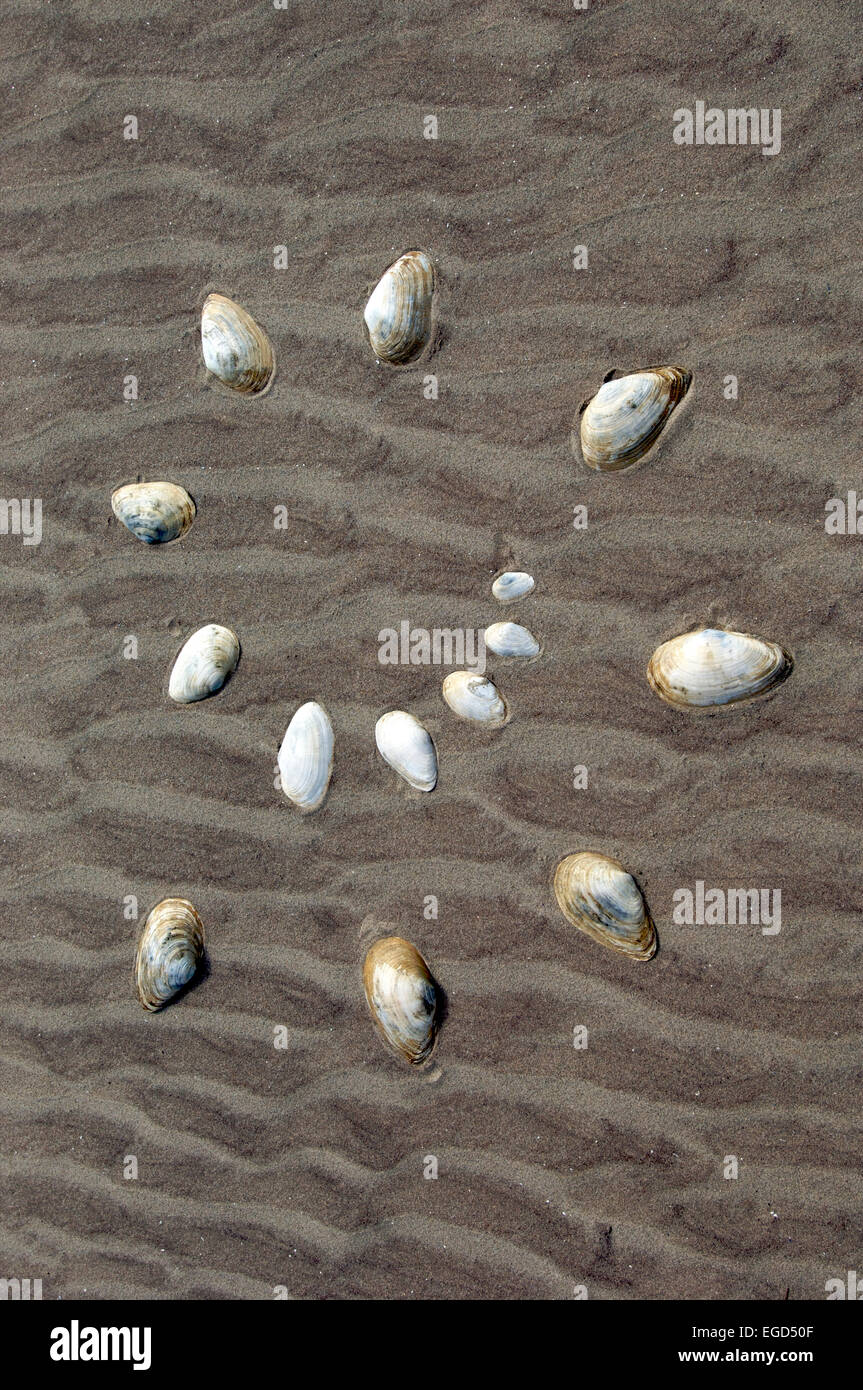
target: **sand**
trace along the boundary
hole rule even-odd
[[[249,4],[12,4],[3,18],[2,492],[44,501],[42,544],[0,535],[2,551],[2,1087],[0,1276],[41,1277],[44,1298],[334,1298],[665,1299],[823,1297],[825,1280],[863,1266],[860,1202],[860,537],[824,535],[824,503],[859,483],[860,302],[859,41],[845,4],[554,3]],[[643,673],[657,643],[708,621],[771,637],[794,653],[794,674],[770,699],[693,720],[656,700]],[[496,735],[457,723],[440,698],[441,668],[380,665],[377,633],[390,625],[481,627],[507,616],[542,638],[543,657],[525,667],[490,662],[514,716]],[[606,372],[682,362],[695,376],[689,398],[652,459],[624,476],[590,474],[571,447],[572,420]],[[362,949],[383,923],[417,943],[448,1000],[433,1070],[417,1076],[385,1051],[361,994]],[[660,933],[656,960],[633,965],[573,931],[555,907],[550,880],[560,855],[584,848],[616,855],[641,883]],[[385,266],[409,246],[426,247],[438,268],[437,339],[429,361],[396,372],[377,365],[363,335],[362,307]],[[160,1016],[145,1015],[131,988],[135,943],[150,906],[173,893],[192,898],[207,925],[209,968],[197,988]],[[199,310],[210,289],[239,299],[273,339],[278,376],[265,398],[244,401],[213,385],[200,361]],[[336,769],[327,805],[303,820],[274,786],[275,755],[293,709],[322,699],[336,729]],[[111,516],[111,490],[140,476],[182,483],[199,506],[190,535],[165,548],[142,546]],[[214,700],[180,709],[166,698],[168,670],[184,638],[208,620],[231,625],[243,645],[236,677]],[[782,109],[782,150],[675,145],[672,112],[697,103]],[[782,931],[673,923],[674,892],[697,882],[782,891]],[[438,742],[441,784],[431,796],[411,791],[375,754],[374,720],[391,707],[415,712]],[[535,574],[535,593],[506,613],[489,596],[492,577],[509,566]]]

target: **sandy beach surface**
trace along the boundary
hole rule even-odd
[[[1,896],[0,1276],[41,1278],[46,1298],[363,1298],[823,1299],[825,1280],[863,1267],[861,1204],[861,536],[825,534],[825,503],[860,487],[860,28],[846,3],[495,2],[221,3],[9,1],[4,7],[0,424],[4,499],[42,499],[42,543],[0,534],[0,892]],[[794,654],[793,676],[766,700],[693,718],[656,699],[644,671],[659,642],[705,623],[764,635]],[[488,658],[513,717],[494,734],[457,722],[441,699],[442,667],[380,664],[378,632],[392,626],[475,628],[512,616],[542,639],[542,657],[526,666]],[[652,458],[624,475],[588,472],[570,437],[578,409],[608,373],[677,362],[693,372],[693,388]],[[434,1066],[417,1074],[387,1052],[369,1022],[360,975],[365,946],[388,924],[423,951],[447,999]],[[563,920],[550,886],[560,856],[588,848],[618,857],[640,882],[659,931],[660,953],[639,965],[601,948]],[[436,338],[427,360],[397,371],[378,364],[365,338],[362,307],[387,264],[408,247],[426,248],[437,270]],[[135,946],[149,908],[171,894],[191,898],[207,926],[208,967],[196,988],[160,1015],[145,1014],[131,984]],[[265,397],[244,400],[211,382],[200,356],[199,309],[213,289],[242,302],[274,342],[277,378]],[[335,773],[326,805],[303,819],[274,785],[276,754],[290,716],[308,698],[324,702],[336,731]],[[145,547],[112,517],[111,490],[141,477],[182,483],[199,507],[194,527],[177,545]],[[184,638],[211,620],[237,632],[243,658],[224,692],[193,707],[171,704],[166,679]],[[697,104],[781,110],[781,149],[675,144],[673,112]],[[781,930],[674,923],[674,892],[697,885],[781,892]],[[413,711],[437,741],[441,781],[429,796],[409,789],[376,755],[374,721],[394,707]],[[489,588],[506,567],[534,574],[534,594],[504,611]]]

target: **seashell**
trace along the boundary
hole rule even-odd
[[[763,695],[787,678],[793,667],[793,659],[779,645],[750,635],[728,630],[707,628],[696,630],[670,640],[656,649],[648,664],[647,677],[652,688],[664,701],[679,708],[700,709],[740,703]]]
[[[410,250],[400,257],[388,268],[370,296],[364,312],[364,318],[373,350],[379,359],[391,364],[405,364],[421,354],[431,338],[434,277],[432,264],[426,253],[420,250]]]
[[[195,503],[184,488],[168,482],[160,481],[124,485],[113,492],[111,502],[114,513],[133,535],[147,544],[164,544],[180,538],[190,529],[196,513]]]
[[[410,1064],[419,1065],[427,1059],[433,1050],[436,1038],[437,994],[435,984],[425,960],[412,944],[396,935],[376,940],[366,955],[363,971],[363,981],[367,1002],[377,1029],[391,1048]]]
[[[535,582],[532,576],[525,572],[504,572],[492,583],[492,595],[503,604],[515,601],[525,596],[532,591],[535,586]]]
[[[490,727],[499,726],[506,722],[508,712],[505,702],[493,682],[483,676],[466,671],[456,671],[450,673],[444,680],[442,689],[443,697],[455,714],[464,719],[480,722]]]
[[[572,924],[603,945],[637,960],[651,960],[657,949],[656,931],[638,884],[617,860],[598,853],[585,852],[568,855],[558,864],[554,879],[554,892],[561,911]]]
[[[168,898],[157,904],[147,917],[140,940],[136,957],[135,978],[139,1000],[145,1009],[156,1012],[184,989],[195,975],[203,958],[204,948],[204,928],[198,913],[191,903],[181,898]]]
[[[644,457],[657,440],[670,415],[689,390],[692,374],[679,366],[648,368],[632,374],[607,380],[584,408],[581,415],[580,430],[582,457],[589,468],[604,471],[614,471],[628,467]]]
[[[540,651],[540,645],[528,629],[521,625],[510,622],[498,622],[486,628],[484,635],[485,645],[498,656],[529,658],[537,656]]]
[[[308,701],[295,712],[288,726],[278,753],[278,764],[282,788],[286,796],[306,814],[318,809],[326,797],[332,772],[334,751],[334,731],[326,710],[318,702]]]
[[[226,296],[213,292],[204,302],[201,319],[201,337],[203,358],[209,371],[230,388],[244,394],[257,394],[265,390],[272,378],[275,366],[273,349],[266,335],[244,308]]]
[[[186,641],[175,661],[169,681],[169,697],[178,703],[192,703],[208,697],[218,692],[236,668],[240,654],[240,644],[231,629],[214,624],[208,624],[197,631]]]
[[[438,771],[435,747],[430,735],[421,723],[412,715],[403,711],[392,711],[383,715],[376,723],[375,734],[377,748],[384,760],[406,781],[417,790],[429,792],[436,787]]]

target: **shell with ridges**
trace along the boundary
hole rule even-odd
[[[497,655],[504,657],[532,658],[540,653],[540,644],[526,627],[512,622],[498,622],[485,629],[484,638],[486,646]]]
[[[654,445],[673,411],[686,394],[692,381],[691,373],[680,366],[648,368],[622,377],[615,377],[605,382],[583,410],[580,423],[581,450],[584,461],[590,468],[603,471],[616,471],[631,466],[643,458]]]
[[[195,503],[185,489],[168,481],[126,484],[113,491],[111,502],[113,512],[129,531],[146,544],[165,544],[180,538],[190,529],[196,513]]]
[[[204,948],[204,927],[192,903],[180,898],[168,898],[157,904],[147,917],[137,951],[135,970],[135,979],[139,1000],[145,1009],[156,1012],[183,990],[195,976],[203,958]]]
[[[413,945],[400,937],[391,936],[377,940],[366,954],[363,971],[363,981],[367,1002],[377,1029],[390,1047],[404,1060],[413,1065],[419,1065],[430,1056],[436,1041],[437,995],[434,980],[424,959]]]
[[[434,276],[432,264],[426,253],[420,250],[412,250],[399,257],[386,271],[370,296],[364,312],[364,318],[372,348],[380,360],[396,365],[407,363],[421,354],[431,337]]]
[[[334,734],[331,721],[324,707],[313,700],[302,705],[295,713],[288,726],[278,753],[278,764],[282,788],[286,796],[304,813],[311,813],[319,808],[326,797],[332,772],[334,753]]]
[[[572,924],[596,941],[633,959],[645,961],[652,958],[657,948],[656,932],[641,891],[635,880],[617,860],[600,853],[585,852],[567,855],[557,866],[554,879],[554,892],[561,911]]]
[[[443,682],[442,691],[445,701],[457,716],[492,727],[502,725],[507,720],[507,709],[505,701],[492,681],[481,675],[467,671],[450,672]]]
[[[240,645],[234,633],[228,628],[215,624],[208,624],[196,631],[185,643],[175,661],[169,681],[169,694],[171,699],[182,704],[195,702],[217,693],[235,670],[240,656]]]
[[[722,629],[705,628],[693,631],[672,639],[658,647],[649,661],[647,676],[652,689],[665,701],[675,707],[692,710],[720,707],[744,702],[765,694],[785,679],[793,668],[793,659],[778,644],[746,634]]]
[[[208,370],[231,389],[244,394],[257,394],[265,390],[272,378],[275,365],[273,349],[265,333],[243,307],[224,295],[211,293],[204,302],[201,319],[202,354]]]
[[[515,601],[529,594],[535,586],[535,582],[532,576],[525,572],[505,572],[496,578],[492,585],[492,594],[500,603],[507,603]]]
[[[438,768],[435,746],[427,730],[413,715],[403,711],[389,711],[376,722],[375,735],[377,748],[384,760],[406,781],[417,790],[428,792],[433,791],[437,783]]]

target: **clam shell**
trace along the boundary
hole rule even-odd
[[[181,487],[169,482],[160,481],[123,485],[113,492],[111,502],[113,512],[132,534],[147,544],[164,544],[180,538],[190,529],[196,513],[196,507],[190,495]]]
[[[285,794],[302,812],[311,813],[318,809],[326,797],[332,772],[334,752],[334,731],[329,717],[323,706],[310,700],[299,708],[290,721],[278,753],[278,764],[282,787]]]
[[[515,601],[529,594],[535,586],[535,582],[532,576],[525,572],[504,572],[492,583],[492,595],[503,604]]]
[[[540,653],[540,644],[526,627],[512,622],[498,622],[485,629],[484,638],[486,646],[497,655],[504,657],[532,658]]]
[[[363,971],[363,981],[366,999],[376,1027],[389,1046],[404,1060],[413,1065],[419,1065],[430,1056],[436,1040],[437,994],[434,981],[424,959],[412,944],[399,937],[392,936],[377,940],[366,955]]]
[[[213,292],[204,302],[201,319],[201,337],[203,358],[208,370],[230,388],[244,394],[257,394],[266,389],[272,378],[275,366],[273,349],[266,335],[244,308],[226,296]]]
[[[397,365],[409,362],[421,354],[431,338],[434,277],[432,264],[426,253],[420,250],[411,250],[400,257],[388,268],[370,296],[364,312],[364,318],[372,348],[380,360]]]
[[[501,726],[507,720],[507,708],[505,702],[493,682],[483,676],[466,671],[456,671],[450,673],[444,680],[442,689],[443,697],[455,714],[464,719],[482,723],[489,727]]]
[[[376,745],[381,756],[401,777],[417,790],[429,792],[436,787],[438,771],[435,747],[430,735],[421,723],[412,715],[403,711],[390,711],[379,718],[375,728]]]
[[[240,644],[231,629],[214,624],[208,624],[197,631],[186,641],[175,661],[169,681],[169,697],[177,703],[192,703],[208,697],[218,692],[236,668],[240,654]]]
[[[666,702],[680,708],[694,710],[734,704],[753,699],[766,693],[784,680],[792,671],[793,659],[778,644],[743,633],[709,628],[686,633],[663,644],[655,651],[648,664],[647,677],[653,690]]]
[[[569,921],[596,941],[633,959],[650,960],[657,950],[656,932],[640,889],[635,880],[617,860],[599,853],[583,852],[566,856],[557,866],[554,879],[554,891],[560,909]]]
[[[606,381],[581,413],[580,432],[582,457],[589,468],[604,471],[614,471],[631,466],[644,457],[657,440],[669,417],[689,389],[692,374],[679,366],[650,368]]]
[[[145,1009],[156,1012],[184,989],[195,975],[203,958],[204,948],[204,930],[202,922],[194,906],[183,898],[168,898],[157,904],[147,917],[138,947],[135,968],[135,979],[139,1000]]]

